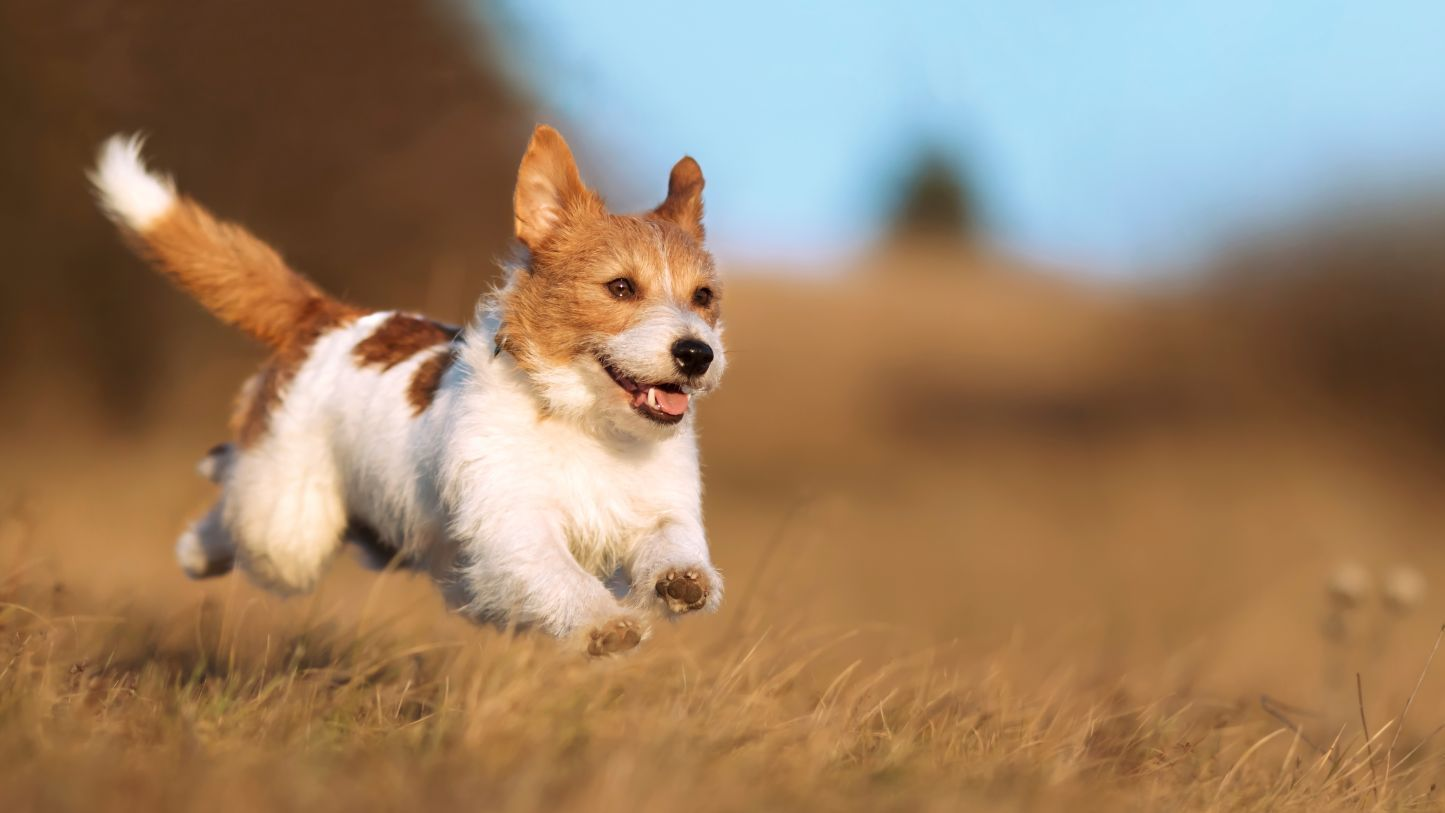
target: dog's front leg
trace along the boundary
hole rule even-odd
[[[571,640],[592,655],[605,655],[633,648],[648,634],[645,624],[638,615],[623,609],[598,578],[585,571],[570,554],[562,531],[545,512],[513,509],[475,526],[462,545],[461,571],[468,600],[464,612],[479,619],[505,625],[537,626],[556,637]]]
[[[632,583],[632,601],[640,606],[658,608],[671,616],[701,610],[714,612],[721,603],[723,583],[720,576],[710,561],[705,534],[700,521],[689,519],[668,521],[639,545],[627,567]]]

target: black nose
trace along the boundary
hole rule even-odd
[[[673,356],[682,372],[689,376],[695,376],[703,374],[709,367],[714,357],[713,349],[707,344],[696,339],[683,339],[674,343],[671,349]]]

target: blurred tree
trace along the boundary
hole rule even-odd
[[[0,378],[31,377],[8,391],[92,401],[113,418],[134,422],[143,416],[165,370],[243,344],[130,258],[91,202],[84,175],[100,140],[113,131],[141,129],[153,135],[147,148],[156,166],[176,173],[183,187],[224,217],[243,222],[324,285],[367,306],[441,307],[443,318],[465,318],[509,240],[511,183],[532,117],[481,46],[484,33],[450,1],[394,2],[387,0],[257,0],[199,3],[188,0],[9,0],[0,4],[0,111],[0,234],[9,262],[0,279]],[[469,269],[470,275],[445,274],[456,283],[437,293],[440,267]],[[59,395],[56,381],[67,376],[81,389]]]
[[[1445,308],[1445,201],[1415,200],[1379,208],[1355,207],[1281,234],[1267,236],[1238,247],[1218,263],[1212,278],[1221,320],[1240,336],[1254,336],[1266,355],[1315,393],[1354,408],[1379,427],[1416,433],[1445,448]]]
[[[897,203],[892,214],[888,231],[890,242],[923,241],[968,246],[975,244],[979,228],[976,203],[971,189],[959,167],[940,150],[929,147],[920,150],[898,185]]]

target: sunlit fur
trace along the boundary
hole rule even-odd
[[[311,589],[352,528],[362,526],[398,550],[398,561],[433,574],[455,608],[476,619],[514,627],[535,627],[600,655],[629,648],[647,635],[647,617],[692,609],[715,610],[722,598],[722,580],[711,564],[702,522],[694,402],[716,387],[726,365],[720,314],[722,289],[711,258],[702,246],[702,174],[690,157],[674,167],[665,203],[637,217],[613,215],[581,181],[567,145],[553,129],[539,126],[521,164],[515,200],[516,233],[526,252],[455,342],[437,328],[435,342],[390,348],[383,364],[366,352],[396,331],[397,313],[353,308],[320,293],[245,229],[219,221],[143,166],[135,140],[111,139],[93,176],[101,203],[143,255],[215,313],[272,348],[272,358],[242,391],[235,443],[217,448],[202,468],[224,490],[218,504],[181,537],[176,550],[185,572],[196,577],[224,574],[235,560],[254,580],[285,593]],[[630,379],[688,394],[682,420],[669,425],[639,409],[604,364]],[[702,340],[714,350],[714,363],[700,375],[684,376],[670,349],[680,339]],[[665,586],[681,572],[705,591],[691,606],[662,598]],[[630,295],[618,298],[607,284],[622,277],[630,281]],[[628,586],[618,597],[603,580]]]
[[[550,242],[532,252],[530,263],[512,270],[507,286],[499,295],[497,307],[506,347],[532,375],[552,412],[585,422],[604,422],[624,434],[659,437],[669,429],[636,419],[624,394],[604,371],[600,362],[607,361],[641,380],[676,383],[699,396],[715,387],[725,367],[718,299],[705,309],[691,303],[695,291],[703,286],[721,294],[711,258],[684,231],[667,221],[595,214],[585,209]],[[693,380],[681,378],[669,351],[673,341],[687,337],[702,339],[717,353],[705,376]],[[636,295],[620,302],[607,291],[607,282],[624,276],[635,283]]]

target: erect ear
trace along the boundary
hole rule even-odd
[[[698,163],[689,156],[684,156],[673,168],[670,174],[667,199],[654,210],[655,215],[675,223],[701,242],[704,236],[704,229],[702,223],[703,209],[702,194],[704,187],[704,178]]]
[[[535,129],[521,163],[514,195],[514,217],[515,235],[528,249],[536,250],[569,217],[581,209],[600,205],[600,201],[583,185],[570,149],[561,135],[550,126],[540,125]]]

